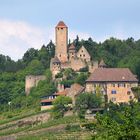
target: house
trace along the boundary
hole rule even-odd
[[[47,110],[52,108],[53,106],[53,101],[59,96],[63,96],[61,95],[66,96],[67,96],[71,98],[72,99],[72,103],[74,106],[76,98],[76,97],[83,92],[84,92],[85,87],[84,89],[84,87],[80,85],[75,83],[76,84],[71,85],[71,87],[69,88],[63,89],[63,85],[62,85],[61,89],[59,84],[59,90],[58,92],[53,94],[54,95],[46,96],[45,98],[41,99],[41,110]]]
[[[138,85],[138,81],[135,75],[133,75],[131,71],[127,68],[97,68],[99,69],[95,69],[95,70],[86,81],[86,86],[85,91],[88,92],[96,93],[98,87],[99,90],[100,88],[101,93],[107,97],[107,101],[109,102],[111,101],[115,103],[126,103],[133,99],[134,99],[134,95],[131,89],[133,87],[137,87]]]
[[[41,111],[46,110],[48,110],[52,108],[53,106],[53,102],[57,97],[58,96],[63,96],[61,95],[66,96],[67,92],[67,90],[63,90],[65,91],[58,92],[48,96],[42,98],[41,101]]]

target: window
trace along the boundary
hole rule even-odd
[[[111,100],[112,102],[116,101],[116,98],[112,97]]]
[[[129,96],[130,101],[132,98],[132,96]]]
[[[58,56],[61,57],[61,54]]]
[[[111,92],[112,94],[116,94],[117,93],[116,90],[112,90]]]
[[[82,56],[80,53],[80,58]]]
[[[127,91],[127,95],[130,95],[131,93],[131,91]]]
[[[131,87],[130,84],[127,84],[127,88]]]
[[[82,56],[85,57],[85,54]]]
[[[83,52],[83,51],[84,50],[80,51]]]
[[[60,29],[63,30],[63,28]]]
[[[115,87],[115,84],[112,84],[112,87]]]
[[[124,83],[120,83],[119,82],[118,87],[126,87],[126,84]]]

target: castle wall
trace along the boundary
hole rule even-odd
[[[89,62],[88,64],[89,72],[92,73],[95,71],[96,68],[97,70],[98,66],[98,62]]]
[[[86,66],[85,62],[80,59],[71,59],[71,68],[75,71],[77,71],[81,69],[82,68],[86,67]]]
[[[26,75],[25,82],[25,91],[26,95],[29,95],[31,88],[37,86],[39,81],[47,79],[46,78],[46,76],[42,75],[37,76],[31,75],[27,76]]]

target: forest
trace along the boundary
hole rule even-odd
[[[51,77],[51,73],[49,69],[50,63],[51,58],[55,55],[55,45],[51,40],[47,45],[42,45],[41,49],[37,50],[38,49],[31,48],[25,52],[22,58],[16,61],[12,60],[9,56],[0,55],[0,111],[5,112],[10,110],[14,113],[14,111],[23,108],[25,109],[30,108],[35,108],[39,110],[39,105],[40,97],[43,96],[49,95],[56,91],[56,87],[55,86],[50,78]],[[127,67],[131,69],[131,70],[137,77],[140,81],[140,40],[134,40],[133,38],[129,38],[125,40],[122,40],[114,38],[113,37],[102,42],[98,42],[98,43],[91,38],[87,40],[80,40],[78,35],[75,40],[69,42],[68,47],[71,43],[75,44],[77,51],[83,44],[91,55],[92,60],[97,61],[104,60],[108,67]],[[26,97],[25,92],[25,75],[41,75],[43,74],[47,76],[46,80],[40,82],[38,86],[32,89],[30,96]],[[79,82],[81,77],[85,80],[85,76],[81,76],[74,80],[80,79]],[[84,81],[80,84],[84,85]]]

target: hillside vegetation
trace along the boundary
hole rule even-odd
[[[56,91],[56,88],[54,84],[51,80],[51,72],[49,71],[50,59],[54,56],[55,50],[55,46],[52,41],[47,45],[43,45],[39,51],[33,48],[27,50],[22,58],[15,62],[8,56],[0,55],[0,115],[0,122],[6,119],[12,119],[12,118],[23,114],[26,112],[30,112],[35,113],[40,111],[40,97],[43,96],[49,95]],[[73,42],[77,50],[83,45],[84,45],[90,54],[93,60],[99,61],[103,58],[108,67],[127,67],[131,69],[133,73],[137,75],[140,81],[140,40],[135,41],[133,38],[129,38],[126,40],[122,40],[114,38],[108,39],[102,43],[101,42],[97,43],[90,38],[87,40],[79,40],[78,36]],[[25,76],[30,74],[35,75],[39,75],[44,74],[48,79],[39,83],[38,87],[32,89],[30,96],[26,97],[25,94]],[[85,79],[86,76],[81,76],[79,79],[80,82],[80,78]],[[73,80],[68,82],[74,82]],[[84,85],[83,81],[81,84]]]

